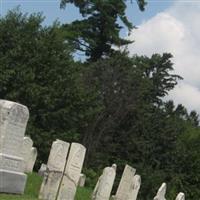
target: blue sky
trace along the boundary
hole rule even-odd
[[[145,12],[140,12],[133,0],[133,4],[128,3],[127,12],[127,16],[133,24],[138,26],[138,29],[132,31],[129,39],[136,41],[128,47],[131,55],[136,53],[140,55],[145,55],[150,56],[154,53],[160,53],[169,52],[173,54],[174,72],[184,78],[184,80],[179,82],[178,86],[172,91],[170,93],[166,99],[173,99],[176,104],[182,103],[189,110],[196,110],[200,113],[200,47],[200,28],[199,24],[200,18],[200,0],[147,0],[148,4]],[[60,0],[0,0],[0,14],[4,16],[9,9],[14,9],[17,5],[21,5],[21,11],[30,13],[35,12],[42,12],[46,18],[44,24],[49,25],[55,20],[58,19],[63,23],[67,22],[68,23],[80,17],[77,9],[70,5],[67,6],[66,10],[60,10],[59,5]],[[124,30],[122,36],[126,37]]]
[[[49,25],[50,24],[56,19],[60,19],[58,20],[64,23],[65,22],[70,22],[80,17],[78,10],[76,8],[69,4],[68,5],[65,10],[61,10],[59,6],[60,1],[58,0],[0,0],[1,4],[0,3],[1,7],[0,12],[1,16],[6,14],[9,9],[12,9],[19,5],[20,5],[22,11],[30,13],[35,12],[43,12],[44,16],[46,16],[45,24]],[[145,12],[140,12],[135,2],[131,3],[127,3],[127,14],[130,20],[136,25],[140,24],[142,21],[154,16],[155,14],[164,10],[171,5],[173,1],[169,1],[164,0],[162,1],[156,0],[152,1],[149,0]]]

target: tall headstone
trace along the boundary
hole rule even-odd
[[[34,147],[31,148],[30,156],[29,156],[26,168],[26,172],[32,173],[31,172],[33,171],[33,167],[34,167],[37,156],[37,149]]]
[[[141,177],[139,175],[135,175],[133,179],[133,183],[131,187],[131,191],[129,197],[129,199],[127,200],[136,200],[137,198],[138,193],[141,185]]]
[[[92,200],[109,200],[110,198],[111,193],[112,189],[116,174],[116,164],[113,164],[112,167],[108,167],[104,168],[102,175],[100,176],[98,181],[93,192],[92,196]]]
[[[177,195],[176,200],[185,200],[185,194],[181,192]]]
[[[154,196],[154,200],[166,200],[165,196],[167,187],[166,183],[163,183],[159,189],[155,197]]]
[[[69,143],[59,140],[55,140],[57,141],[53,142],[48,160],[47,167],[40,190],[39,199],[48,200],[55,200],[57,195],[57,194],[60,184],[63,174],[64,166],[65,168],[66,159],[68,152],[69,147]]]
[[[24,162],[21,150],[23,143],[23,139],[25,132],[27,123],[29,116],[29,112],[27,107],[23,105],[13,102],[4,100],[0,100],[0,192],[8,193],[12,193],[23,194],[25,186],[27,177],[23,172],[23,162]]]
[[[130,192],[131,194],[133,187],[132,189],[134,182],[134,176],[136,171],[137,170],[128,165],[126,165],[124,169],[124,171],[122,175],[122,177],[119,184],[116,194],[114,197],[115,200],[129,200]]]
[[[64,172],[64,175],[61,182],[58,194],[57,200],[74,200],[75,194],[79,179],[83,164],[85,156],[86,150],[86,148],[82,145],[78,143],[72,143],[71,145],[69,154]]]
[[[86,179],[86,175],[81,173],[79,179],[78,186],[80,187],[84,187]]]
[[[22,155],[24,159],[24,165],[23,163],[24,172],[28,172],[27,169],[28,161],[31,155],[30,156],[31,152],[31,149],[33,145],[33,142],[31,138],[27,136],[23,138],[22,153]]]

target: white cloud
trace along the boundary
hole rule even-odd
[[[175,73],[181,75],[184,79],[170,94],[168,98],[172,98],[176,104],[181,103],[186,106],[189,110],[196,109],[200,114],[200,44],[200,28],[199,24],[200,16],[200,4],[194,3],[184,3],[178,1],[170,8],[163,12],[158,14],[152,18],[145,22],[140,25],[137,30],[134,30],[130,36],[130,39],[135,40],[135,43],[129,45],[129,50],[131,54],[147,55],[150,56],[154,53],[158,53],[169,52],[173,54],[174,58],[173,58]]]

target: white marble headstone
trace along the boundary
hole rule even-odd
[[[131,191],[129,197],[129,199],[127,200],[136,200],[137,198],[138,193],[141,185],[141,177],[139,175],[135,175],[133,179],[133,183],[131,187]]]
[[[80,187],[84,187],[86,179],[86,175],[81,173],[79,179],[78,186]]]
[[[77,187],[84,160],[86,151],[86,148],[82,145],[78,143],[72,143],[71,145],[69,154],[64,172],[64,175],[61,182],[57,200],[74,200]]]
[[[38,171],[38,175],[40,176],[44,176],[44,175],[47,170],[47,165],[43,163],[42,163],[39,170]]]
[[[32,173],[31,172],[33,171],[33,167],[34,167],[37,156],[37,150],[34,146],[33,148],[32,146],[31,151],[27,164],[26,168],[26,172]]]
[[[24,192],[24,188],[26,183],[26,175],[22,172],[24,171],[23,166],[23,162],[24,162],[22,154],[21,149],[23,145],[23,139],[25,132],[27,123],[29,116],[29,112],[27,107],[23,105],[13,102],[5,100],[0,100],[0,181],[0,192],[11,193],[18,193],[20,194]]]
[[[122,177],[119,184],[116,194],[114,197],[115,200],[129,200],[130,193],[131,193],[133,188],[132,188],[134,180],[134,176],[136,171],[136,169],[131,167],[132,166],[126,165],[124,169],[124,171],[122,175]]]
[[[177,195],[176,200],[185,200],[185,194],[181,192]]]
[[[165,196],[167,187],[166,183],[163,183],[159,189],[156,196],[155,195],[154,200],[166,200]]]
[[[31,138],[27,136],[23,138],[22,153],[22,155],[24,159],[24,165],[23,163],[24,172],[28,172],[27,168],[28,162],[30,158],[31,154],[31,149],[33,145],[33,142]]]
[[[43,181],[43,182],[40,189],[39,199],[48,200],[55,200],[57,196],[58,191],[60,186],[60,183],[62,178],[68,152],[69,147],[69,143],[59,140],[55,140],[57,141],[53,142],[48,160],[47,167]]]
[[[102,175],[100,176],[98,181],[93,192],[92,196],[92,200],[109,200],[110,198],[111,193],[112,189],[116,174],[116,164],[113,164],[112,167],[108,167],[104,168]]]

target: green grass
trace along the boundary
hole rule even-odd
[[[33,174],[29,174],[28,177],[27,184],[25,190],[24,195],[16,195],[0,194],[0,200],[38,200],[38,195],[40,188],[40,186],[42,182],[42,178],[35,173],[31,173]],[[75,199],[76,200],[90,200],[90,198],[92,190],[87,188],[78,188],[77,193]]]

